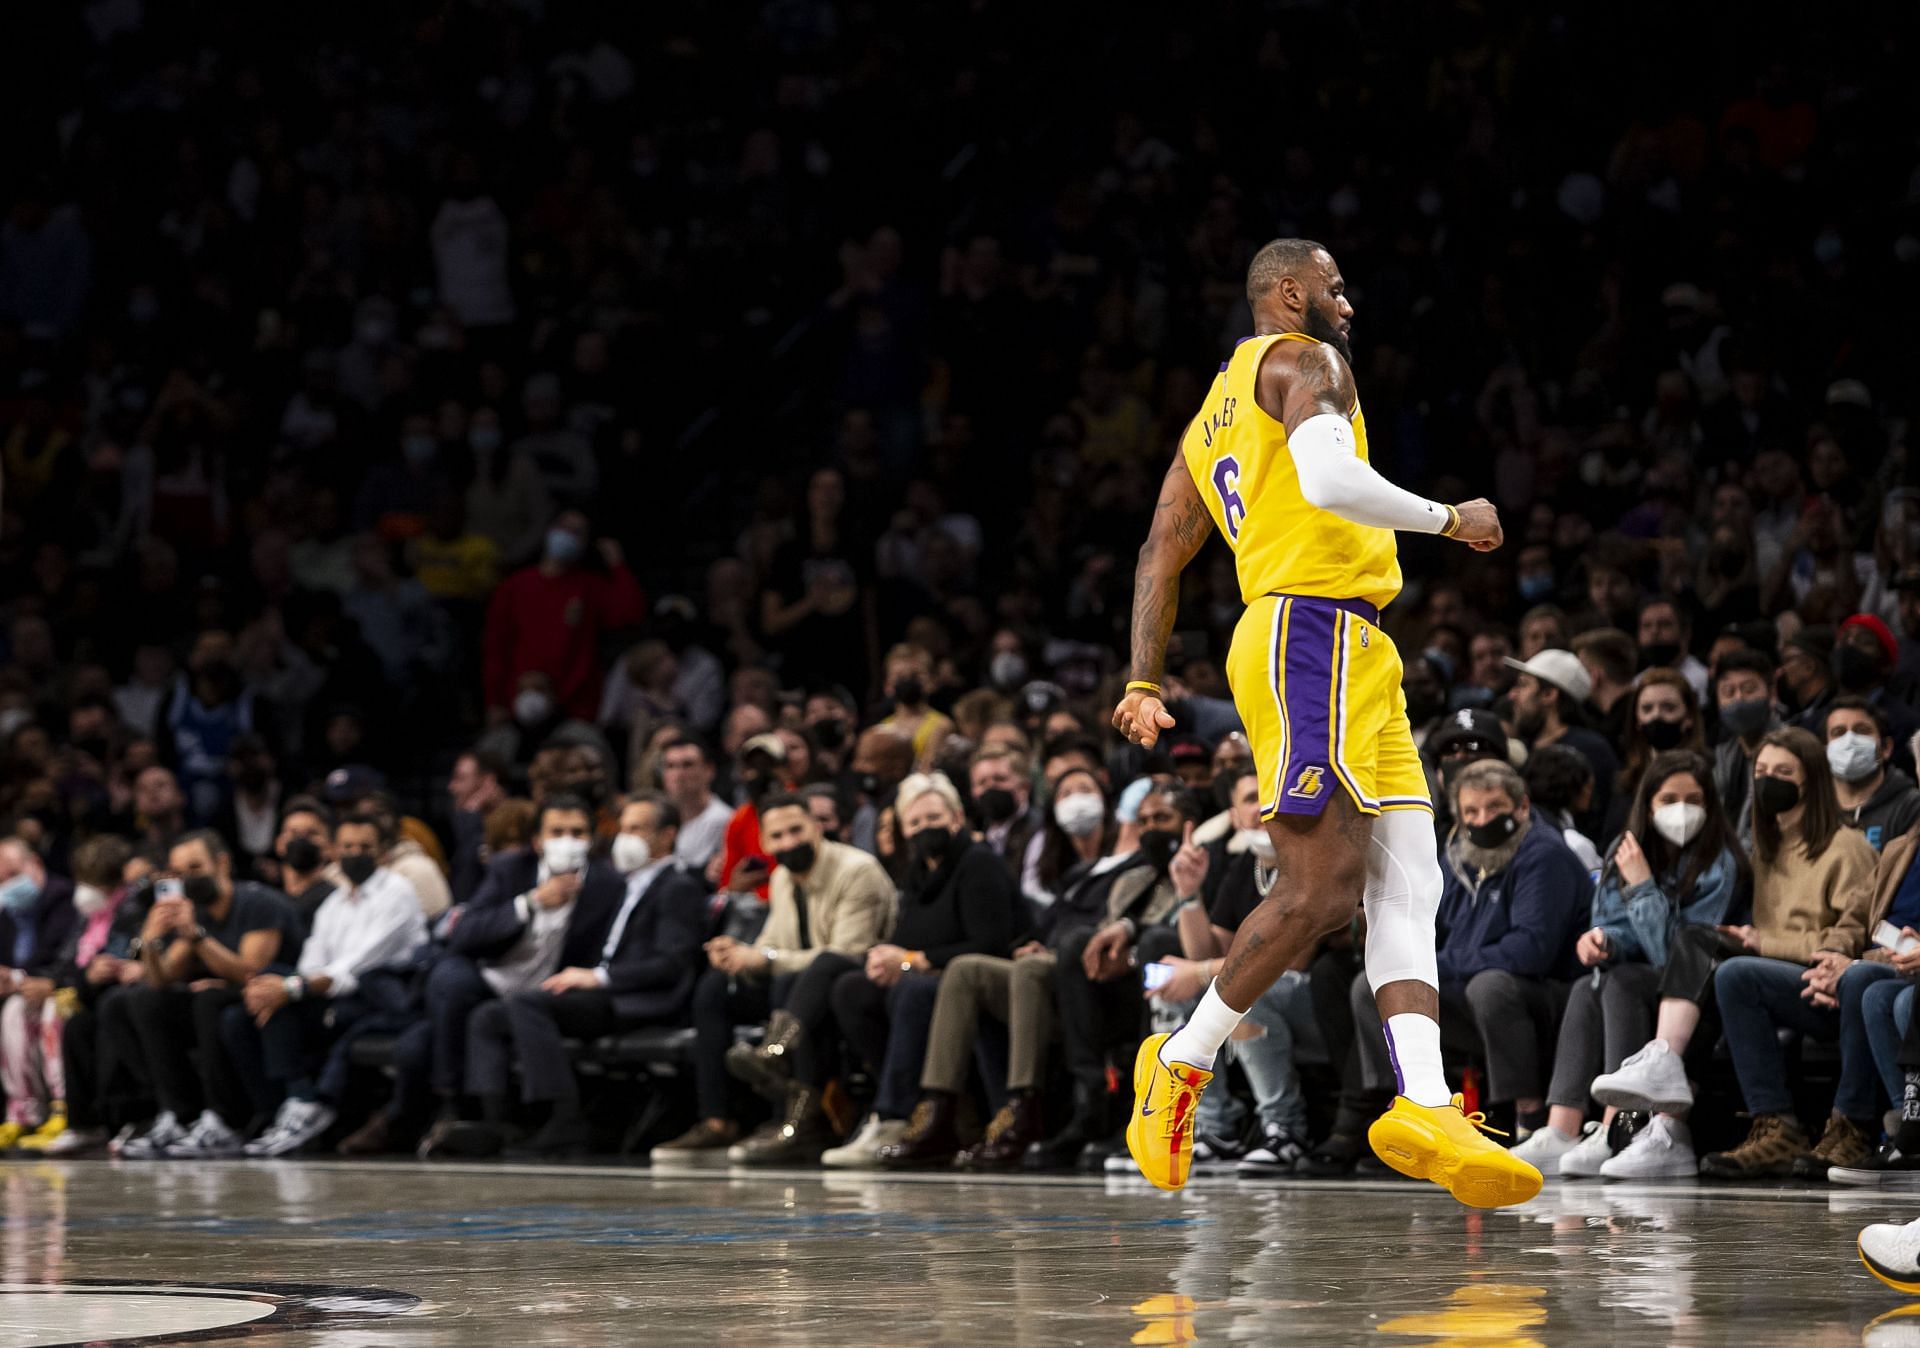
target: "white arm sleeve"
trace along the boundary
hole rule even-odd
[[[1447,526],[1450,516],[1446,508],[1392,484],[1358,457],[1352,427],[1346,417],[1324,412],[1309,419],[1287,437],[1303,495],[1310,504],[1363,526],[1436,534]]]

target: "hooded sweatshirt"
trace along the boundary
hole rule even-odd
[[[1850,826],[1862,832],[1877,853],[1890,841],[1899,838],[1920,821],[1920,791],[1910,777],[1898,768],[1889,767],[1880,785],[1863,805],[1852,809],[1841,809],[1842,818]]]

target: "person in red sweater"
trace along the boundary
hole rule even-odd
[[[750,738],[741,748],[737,778],[747,798],[738,806],[725,831],[722,849],[710,864],[707,878],[717,889],[729,893],[755,893],[763,902],[767,900],[773,862],[762,846],[757,803],[769,794],[790,789],[786,745],[778,734],[768,732]]]
[[[576,509],[559,512],[548,531],[542,560],[510,574],[498,587],[489,606],[484,635],[484,691],[490,722],[505,721],[522,674],[535,670],[548,675],[558,705],[566,715],[591,722],[597,716],[603,679],[598,652],[603,633],[639,624],[645,613],[645,595],[626,564],[618,541],[601,537],[596,546],[607,567],[604,575],[581,567],[592,533],[587,517]]]

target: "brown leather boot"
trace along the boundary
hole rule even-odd
[[[1020,1092],[1010,1096],[1007,1103],[994,1117],[981,1141],[957,1154],[953,1161],[957,1168],[972,1170],[1005,1170],[1018,1168],[1027,1147],[1043,1137],[1038,1100],[1032,1093]]]
[[[882,1168],[896,1169],[949,1163],[960,1147],[956,1130],[956,1103],[953,1096],[944,1092],[929,1092],[918,1102],[910,1119],[907,1132],[900,1142],[880,1149],[877,1158]]]
[[[777,1108],[785,1103],[792,1078],[794,1057],[805,1038],[805,1028],[788,1011],[774,1011],[768,1022],[762,1042],[757,1046],[734,1044],[726,1053],[726,1065],[730,1074]]]
[[[338,1154],[345,1156],[375,1155],[400,1150],[393,1142],[391,1134],[391,1120],[383,1107],[375,1111],[360,1128],[342,1140],[337,1147]]]
[[[821,1103],[821,1090],[815,1087],[795,1083],[789,1089],[784,1117],[779,1129],[757,1133],[746,1141],[728,1149],[728,1161],[735,1164],[759,1166],[816,1165],[823,1152],[838,1141],[827,1122]]]

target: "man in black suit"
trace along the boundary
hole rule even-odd
[[[568,965],[544,980],[540,987],[480,1006],[469,1023],[468,1088],[490,1115],[504,1116],[510,1066],[518,1061],[524,1101],[551,1105],[548,1122],[511,1155],[546,1157],[584,1149],[590,1133],[581,1116],[578,1085],[563,1040],[589,1040],[644,1025],[684,1024],[705,937],[707,888],[674,860],[680,815],[665,796],[648,792],[629,797],[622,810],[612,859],[627,878],[625,897],[603,945],[591,962]]]
[[[431,1088],[447,1102],[456,1101],[465,1079],[469,1020],[478,1008],[501,998],[536,989],[560,968],[595,964],[626,892],[622,875],[605,859],[590,859],[592,820],[585,800],[557,794],[541,803],[532,850],[512,850],[493,861],[470,903],[449,913],[442,933],[447,947],[428,974],[425,993]],[[440,1150],[455,1120],[449,1110],[420,1146],[423,1157]]]

